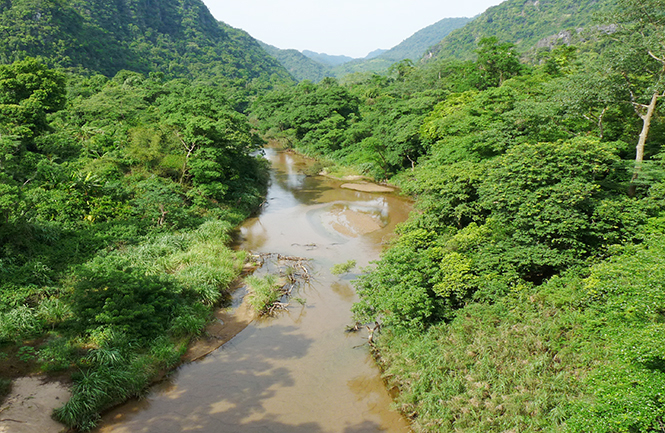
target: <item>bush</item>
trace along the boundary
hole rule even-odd
[[[171,277],[165,276],[146,275],[144,268],[136,268],[134,263],[127,259],[116,255],[111,255],[104,257],[97,257],[80,269],[77,273],[77,279],[71,299],[76,322],[79,329],[83,331],[101,326],[111,326],[135,338],[150,338],[164,332],[167,328],[180,292]]]

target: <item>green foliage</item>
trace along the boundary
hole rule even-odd
[[[46,114],[57,111],[63,108],[65,103],[65,82],[64,75],[48,68],[34,59],[28,58],[10,65],[0,65],[0,112],[2,119],[0,126],[1,133],[21,137],[32,137],[47,129]]]
[[[663,418],[663,333],[661,316],[665,291],[660,270],[665,244],[661,236],[655,236],[641,246],[625,248],[613,258],[586,269],[582,268],[552,279],[537,289],[516,291],[492,304],[470,303],[451,322],[436,324],[423,333],[396,329],[388,330],[378,342],[388,380],[401,391],[397,404],[403,412],[414,415],[415,427],[422,431],[450,432],[455,431],[571,431],[575,432],[658,431]]]
[[[32,361],[36,358],[35,348],[31,346],[23,346],[18,349],[17,354],[18,359],[24,363],[28,363]]]
[[[349,272],[356,266],[357,262],[354,260],[350,260],[346,262],[333,265],[330,269],[330,272],[334,275],[339,275],[344,274]]]
[[[38,357],[43,371],[62,371],[70,369],[78,359],[81,351],[71,341],[63,337],[56,337],[48,340],[38,351]]]
[[[513,44],[509,43],[499,43],[497,37],[482,38],[479,42],[477,65],[480,70],[480,80],[478,87],[482,89],[501,86],[505,81],[513,76],[518,75],[522,68],[516,51]]]
[[[77,273],[77,280],[71,301],[78,328],[82,330],[91,329],[103,326],[110,326],[133,337],[142,338],[152,338],[163,332],[168,326],[178,295],[170,278],[147,275],[140,269],[136,269],[133,262],[126,258],[115,256],[97,257]]]
[[[42,333],[44,329],[44,323],[39,317],[33,309],[25,305],[21,305],[5,313],[1,313],[0,330],[0,341],[19,341],[36,337]]]
[[[69,426],[84,430],[93,427],[101,411],[141,392],[161,369],[176,366],[190,337],[200,335],[211,315],[211,308],[224,298],[227,288],[239,273],[244,255],[228,250],[229,231],[261,202],[267,180],[267,164],[255,153],[261,141],[252,133],[247,118],[232,107],[241,102],[234,90],[213,84],[194,84],[185,80],[166,81],[163,75],[120,71],[111,81],[98,75],[82,76],[70,73],[67,94],[64,87],[64,75],[29,58],[0,68],[5,91],[3,105],[18,117],[4,116],[0,144],[0,338],[7,352],[22,346],[17,356],[33,362],[44,371],[81,371],[71,401],[58,411],[58,417]],[[24,346],[25,340],[44,341],[40,346]]]
[[[536,2],[507,1],[488,9],[462,28],[452,32],[431,50],[434,54],[434,59],[451,58],[470,59],[474,57],[477,42],[483,38],[495,36],[498,40],[514,43],[519,51],[523,52],[533,47],[540,41],[564,31],[572,35],[576,33],[576,29],[588,27],[594,24],[595,15],[600,11],[607,10],[615,3],[608,0],[599,2],[594,0],[541,0]]]
[[[274,303],[279,301],[283,295],[281,288],[277,283],[277,277],[273,275],[268,275],[262,278],[257,276],[251,275],[245,279],[248,288],[249,296],[248,301],[256,313],[260,315],[265,314],[270,310]]]

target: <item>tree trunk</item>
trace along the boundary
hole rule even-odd
[[[631,197],[635,195],[636,191],[636,186],[635,182],[638,178],[641,171],[641,167],[644,157],[644,148],[648,135],[652,118],[656,108],[658,98],[661,96],[658,92],[655,92],[645,114],[640,116],[643,121],[643,127],[639,137],[638,143],[636,149],[636,155],[634,172],[629,189],[629,194]]]

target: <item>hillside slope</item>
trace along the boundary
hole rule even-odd
[[[317,82],[330,75],[330,68],[322,63],[316,61],[302,53],[294,49],[280,49],[271,45],[260,42],[261,47],[269,54],[277,60],[293,77],[299,81],[309,80]]]
[[[519,51],[523,52],[531,48],[540,40],[564,30],[583,28],[594,24],[594,15],[601,12],[614,2],[610,0],[507,0],[499,5],[489,8],[482,14],[462,28],[452,32],[431,50],[427,58],[448,58],[471,59],[475,57],[475,52],[479,40],[485,37],[496,36],[500,41],[514,43]]]
[[[334,67],[347,62],[354,60],[352,57],[341,55],[331,55],[324,53],[320,53],[308,50],[303,50],[302,54],[311,59],[317,62],[330,67]]]
[[[334,68],[332,72],[335,76],[340,77],[347,74],[357,72],[382,72],[386,70],[393,64],[402,60],[409,59],[416,61],[420,59],[425,54],[428,49],[439,42],[453,31],[466,25],[472,19],[463,17],[461,18],[445,18],[415,33],[396,46],[376,57],[368,59],[360,59],[345,63]]]
[[[256,40],[244,32],[217,21],[200,0],[88,0],[0,0],[0,62],[7,63],[26,56],[42,56],[50,59],[53,64],[66,67],[83,67],[111,77],[122,68],[143,73],[162,72],[169,76],[209,77],[220,76],[236,79],[270,78],[273,74],[282,79],[291,79],[283,67],[262,50]]]

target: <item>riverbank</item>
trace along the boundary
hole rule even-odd
[[[242,223],[238,233],[237,247],[253,254],[269,253],[310,258],[314,280],[293,294],[304,303],[292,302],[286,311],[254,321],[223,346],[197,361],[183,365],[164,381],[152,389],[146,398],[116,408],[103,417],[101,432],[180,432],[185,430],[251,432],[268,429],[277,432],[310,432],[383,431],[396,433],[409,432],[408,424],[401,416],[389,410],[392,400],[366,347],[367,335],[344,333],[346,326],[352,322],[350,308],[356,297],[348,281],[354,275],[334,276],[329,271],[331,265],[354,258],[360,267],[377,258],[384,241],[390,237],[396,224],[405,219],[410,209],[410,202],[392,194],[372,194],[340,188],[344,182],[321,176],[308,176],[303,173],[310,162],[295,154],[268,149],[267,154],[274,164],[271,186],[262,212]],[[372,225],[357,224],[345,218],[354,213],[371,218]],[[349,223],[349,228],[359,233],[355,237],[334,228],[333,221]],[[268,263],[258,274],[275,271],[274,264]]]
[[[302,256],[318,256],[321,251],[339,248],[341,244],[370,242],[360,250],[352,249],[336,260],[340,261],[349,254],[362,254],[358,261],[363,266],[376,255],[386,237],[390,235],[395,223],[405,218],[405,214],[394,213],[403,203],[401,199],[382,197],[381,192],[371,193],[343,188],[345,182],[327,177],[305,176],[303,172],[310,162],[294,154],[283,154],[290,162],[292,170],[286,175],[277,175],[273,180],[275,189],[284,191],[285,186],[301,197],[295,200],[310,203],[304,221],[293,227],[289,218],[280,218],[275,221],[275,227],[295,234],[292,239],[282,239],[275,245],[254,245],[255,240],[265,236],[255,237],[255,227],[264,227],[266,215],[278,210],[288,200],[269,195],[263,213],[246,221],[239,230],[240,248],[252,251],[284,251]],[[217,310],[213,319],[202,334],[188,345],[180,344],[177,349],[178,357],[176,362],[172,356],[171,364],[157,363],[149,381],[161,380],[156,389],[161,389],[174,380],[168,372],[178,377],[179,371],[207,361],[221,347],[246,329],[252,323],[253,315],[244,302],[244,291],[236,289],[230,303],[231,307]],[[343,336],[343,328],[350,323],[349,303],[354,298],[353,289],[342,279],[326,277],[335,294],[334,298],[342,297],[345,306],[337,306],[338,330],[319,330],[324,334],[336,332]],[[390,398],[386,393],[377,371],[370,364],[371,390],[368,395],[381,394],[385,411],[390,406]],[[303,227],[318,220],[309,236],[323,236],[324,241],[309,237],[299,240]],[[29,396],[33,409],[42,407],[40,392]],[[128,406],[122,405],[111,410],[110,415],[114,420]],[[39,432],[58,432],[63,426],[51,427],[44,425]],[[326,273],[330,258],[325,258],[323,268],[318,264],[318,272]],[[315,303],[308,299],[300,314],[305,314]],[[358,336],[358,340],[351,348],[363,344],[365,336]],[[355,359],[353,363],[362,365],[366,360]],[[267,323],[265,319],[252,326],[262,326]],[[361,252],[369,247],[366,255]],[[48,408],[47,419],[49,414],[53,408]],[[129,405],[133,407],[136,403],[131,401]],[[344,204],[351,199],[353,204]],[[37,419],[36,415],[27,417]],[[61,405],[64,400],[58,400]]]

